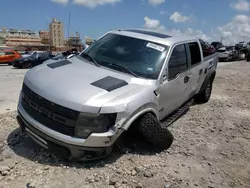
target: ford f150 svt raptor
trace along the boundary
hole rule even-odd
[[[30,137],[44,148],[58,151],[67,156],[86,160],[104,156],[110,152],[112,147],[119,137],[132,126],[136,126],[141,134],[147,139],[160,148],[172,145],[172,135],[167,128],[176,119],[189,107],[194,99],[200,102],[207,102],[210,97],[215,76],[218,58],[214,51],[209,52],[204,48],[203,41],[195,37],[186,37],[182,36],[174,37],[161,33],[147,30],[135,29],[123,29],[109,32],[98,39],[86,50],[73,58],[40,65],[28,71],[25,76],[19,98],[17,119],[20,127],[28,133]]]

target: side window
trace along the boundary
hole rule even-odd
[[[183,44],[176,46],[173,51],[170,58],[168,68],[168,79],[170,80],[175,78],[178,74],[183,72],[188,69],[188,65],[186,49],[184,44]]]
[[[5,52],[4,51],[0,51],[0,56],[4,56],[5,54]]]
[[[4,53],[6,54],[4,55],[14,55],[14,53],[9,51]]]
[[[191,58],[191,66],[195,65],[201,62],[201,55],[199,45],[197,42],[193,42],[188,44],[189,46]]]

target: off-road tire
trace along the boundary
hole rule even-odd
[[[211,96],[212,91],[212,87],[213,83],[211,79],[209,79],[206,84],[205,88],[203,89],[201,93],[200,93],[196,96],[195,101],[199,103],[207,103],[209,100]]]
[[[144,115],[139,119],[139,133],[147,140],[156,146],[157,148],[162,150],[167,149],[170,147],[173,141],[173,136],[171,132],[167,129],[167,127],[160,123],[160,122],[153,114],[149,113],[148,113]]]

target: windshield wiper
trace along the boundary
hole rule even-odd
[[[94,58],[90,55],[86,53],[82,53],[81,56],[83,55],[87,57],[93,62],[94,62],[95,65],[99,67],[100,67],[100,64],[94,59],[96,58]]]
[[[108,65],[116,68],[122,71],[130,74],[134,76],[134,77],[138,77],[138,75],[129,69],[122,65],[114,63],[106,62],[106,63],[110,64]]]

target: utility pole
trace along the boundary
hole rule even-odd
[[[70,47],[70,43],[69,45],[70,42],[69,40],[70,34],[70,23],[71,19],[70,10],[69,12],[68,25],[68,51]]]

